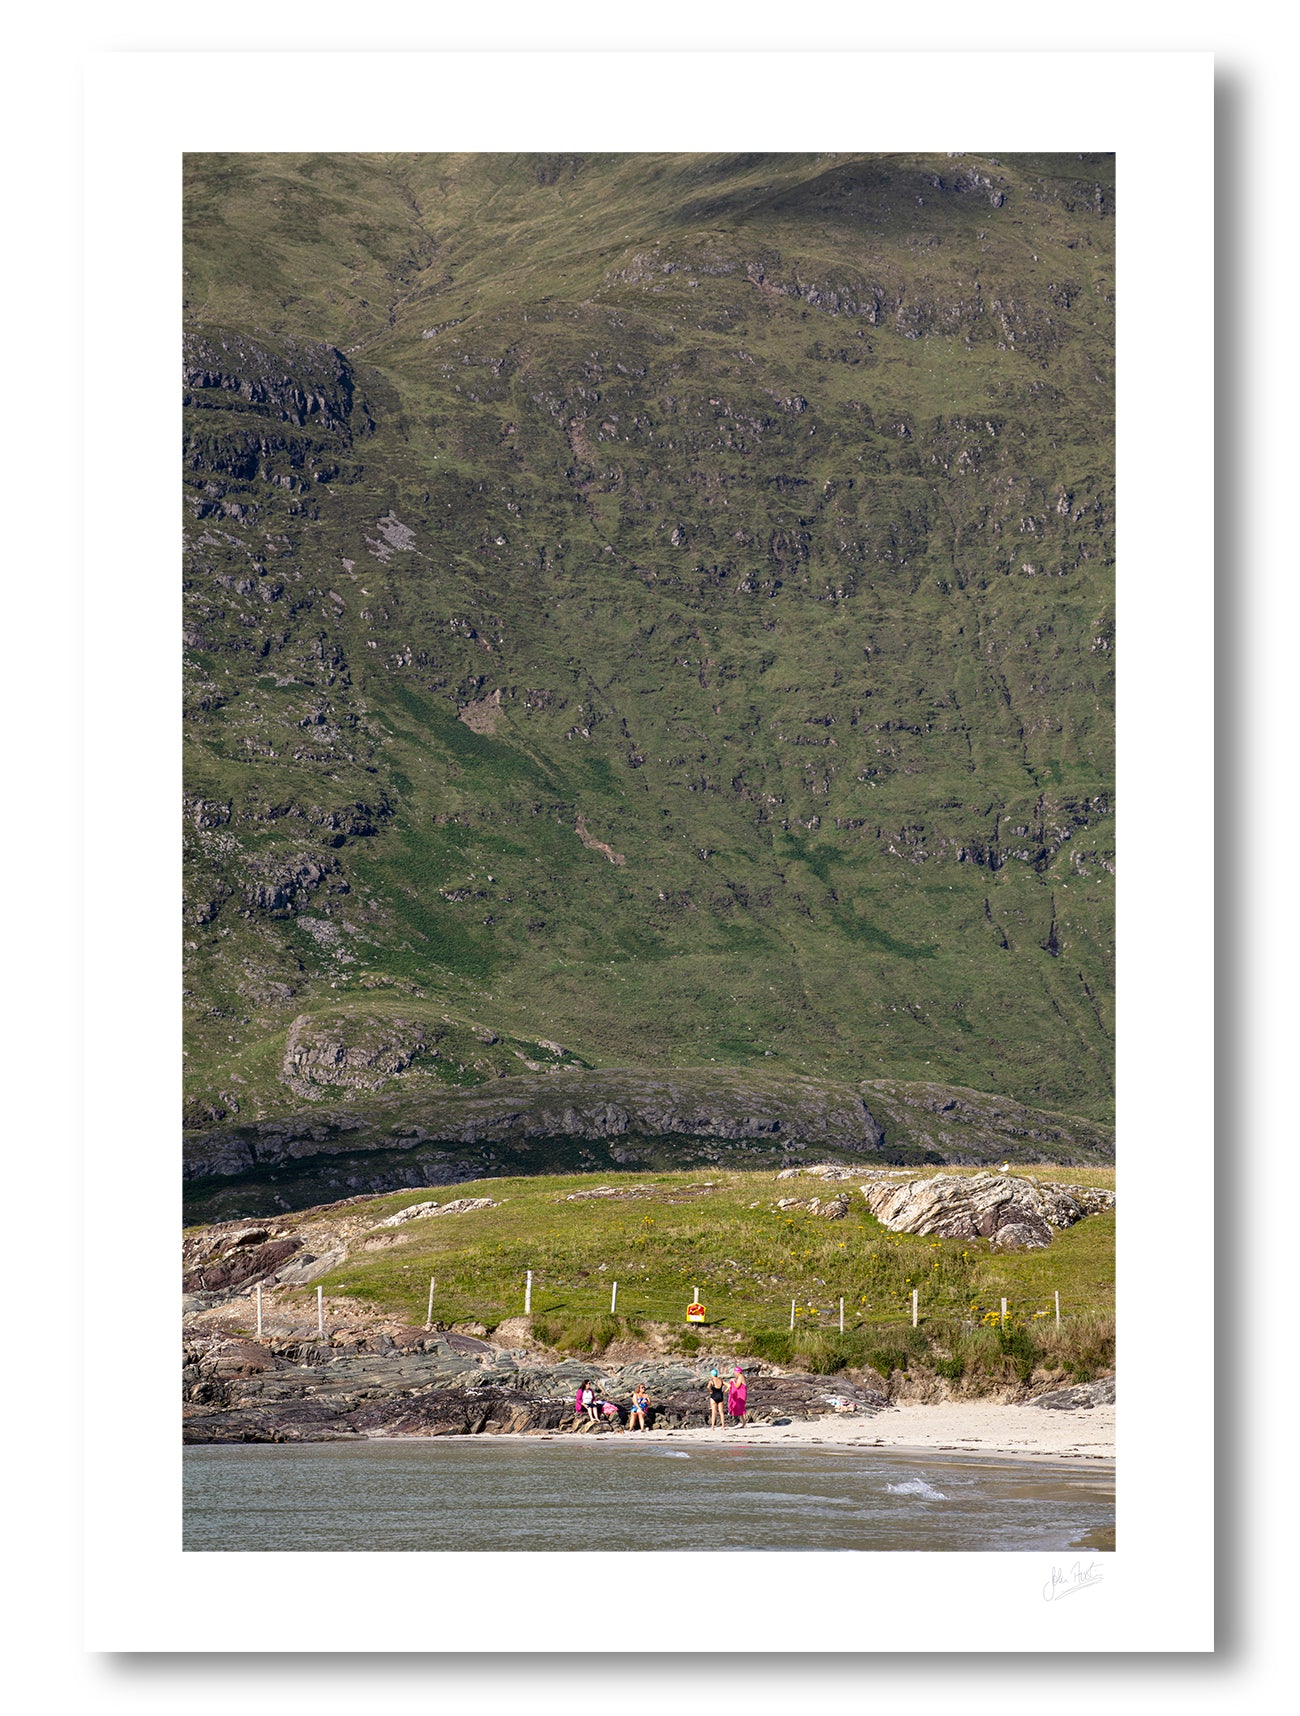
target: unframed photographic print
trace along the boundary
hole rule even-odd
[[[189,153],[184,160],[184,1547],[204,1551],[1053,1551],[1064,1596],[1097,1579],[1115,1546],[1114,155],[934,153]]]

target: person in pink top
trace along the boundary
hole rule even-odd
[[[740,1367],[736,1366],[734,1370],[734,1379],[730,1385],[728,1393],[728,1415],[742,1426],[746,1424],[747,1408],[747,1385]]]

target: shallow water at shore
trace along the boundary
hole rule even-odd
[[[742,1442],[686,1448],[611,1438],[538,1442],[479,1437],[289,1445],[198,1446],[185,1449],[185,1548],[192,1551],[729,1550],[951,1551],[1050,1550],[1114,1543],[1114,1481],[1112,1472],[990,1456],[949,1456],[898,1450],[759,1446]]]

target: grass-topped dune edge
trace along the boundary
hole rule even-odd
[[[456,1091],[427,1083],[375,1092],[353,1103],[348,1092],[330,1092],[331,1100],[282,1116],[194,1131],[186,1139],[187,1220],[264,1215],[364,1193],[448,1184],[496,1175],[660,1169],[684,1166],[772,1167],[822,1158],[906,1164],[981,1164],[1006,1160],[1104,1164],[1114,1161],[1114,1132],[1104,1125],[953,1086],[882,1079],[859,1083],[724,1069],[569,1069],[559,1073],[500,1078],[489,1084]]]

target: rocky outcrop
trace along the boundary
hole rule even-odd
[[[818,1163],[805,1166],[794,1166],[781,1170],[777,1176],[778,1180],[785,1180],[800,1177],[809,1177],[832,1181],[841,1181],[850,1180],[856,1177],[856,1170],[850,1165],[831,1163]]]
[[[242,1206],[249,1212],[326,1202],[342,1193],[442,1185],[491,1173],[542,1171],[550,1144],[581,1155],[583,1145],[606,1146],[587,1166],[651,1164],[665,1150],[676,1167],[720,1158],[725,1146],[754,1166],[812,1148],[862,1156],[881,1150],[883,1130],[854,1085],[697,1069],[655,1074],[633,1069],[586,1070],[574,1067],[462,1089],[425,1087],[412,1096],[374,1089],[421,1051],[415,1027],[403,1035],[400,1020],[321,1020],[302,1015],[290,1030],[282,1074],[295,1090],[320,1094],[333,1086],[376,1091],[363,1114],[335,1111],[198,1130],[185,1138],[185,1172],[192,1182],[248,1175],[273,1184],[290,1205],[255,1196]]]
[[[943,1175],[900,1182],[892,1176],[878,1176],[860,1188],[873,1215],[892,1231],[962,1239],[987,1238],[1001,1249],[1042,1248],[1050,1244],[1053,1229],[1065,1228],[1099,1209],[1114,1207],[1114,1193],[1095,1188],[1048,1186],[1021,1176],[978,1174],[970,1176]]]
[[[320,1254],[306,1250],[292,1259],[288,1265],[275,1270],[274,1279],[277,1284],[288,1286],[300,1286],[307,1285],[330,1272],[346,1259],[347,1251],[342,1247],[324,1249]]]
[[[539,1076],[500,1074],[515,1050],[504,1044],[494,1065],[477,1045],[499,1035],[476,1026],[474,1038],[416,1007],[395,1016],[362,1007],[298,1015],[288,1034],[280,1077],[312,1110],[232,1123],[230,1103],[198,1105],[183,1148],[188,1210],[195,1219],[224,1214],[264,1215],[360,1193],[429,1186],[506,1173],[695,1167],[717,1164],[775,1168],[821,1180],[861,1179],[861,1158],[898,1163],[1113,1162],[1115,1141],[1109,1129],[944,1085],[865,1085],[709,1068],[687,1068],[653,1073],[635,1068],[590,1070],[572,1061],[539,1069]],[[440,1065],[456,1080],[468,1073],[484,1082],[458,1088],[436,1075]],[[308,916],[299,920],[322,936],[333,922]],[[906,1095],[908,1123],[898,1124],[900,1092]],[[917,1114],[936,1124],[930,1133],[918,1130]],[[223,1183],[247,1183],[246,1197]],[[828,1150],[842,1154],[840,1163],[823,1159]]]
[[[376,1018],[360,1015],[322,1020],[304,1014],[295,1019],[288,1032],[281,1077],[297,1096],[312,1096],[329,1089],[379,1090],[389,1078],[404,1071],[429,1049],[429,1032],[421,1021],[397,1017]]]
[[[228,1102],[185,1135],[186,1219],[268,1216],[346,1197],[511,1174],[726,1167],[780,1169],[790,1178],[861,1182],[865,1164],[969,1162],[1114,1161],[1113,1134],[1081,1121],[1067,1138],[1065,1119],[945,1086],[895,1087],[877,1103],[876,1086],[695,1067],[654,1073],[633,1068],[592,1070],[571,1062],[531,1075],[487,1076],[478,1085],[458,1088],[438,1079],[440,1065],[455,1078],[484,1057],[475,1040],[415,1008],[396,1016],[365,1009],[299,1015],[289,1033],[281,1075],[311,1111],[235,1122]],[[980,1111],[951,1138],[923,1148],[893,1126],[890,1106],[899,1087],[932,1104]],[[1075,1188],[1069,1194],[1087,1210],[1105,1206],[1106,1195]]]
[[[352,367],[336,348],[316,342],[287,338],[273,344],[232,330],[209,326],[187,330],[183,336],[183,381],[186,406],[213,409],[232,407],[273,421],[302,427],[310,423],[335,431],[353,431],[355,391]],[[362,420],[368,429],[369,421],[363,412]]]
[[[441,1205],[434,1201],[427,1201],[408,1206],[378,1223],[378,1227],[394,1227],[415,1219],[431,1216],[440,1216],[462,1214],[481,1209],[497,1207],[497,1201],[485,1197],[456,1199]]]
[[[805,1199],[787,1198],[777,1200],[776,1208],[783,1211],[793,1209],[831,1219],[842,1219],[847,1216],[851,1202],[848,1193],[842,1193],[824,1202],[816,1196]]]
[[[302,1249],[301,1241],[295,1238],[283,1238],[254,1244],[246,1248],[234,1243],[227,1251],[201,1266],[187,1270],[183,1276],[183,1289],[186,1294],[228,1294],[270,1277],[297,1252]]]
[[[1100,1405],[1115,1404],[1115,1376],[1109,1376],[1092,1382],[1059,1389],[1036,1398],[1031,1404],[1046,1410],[1087,1410]]]
[[[306,853],[253,858],[248,865],[252,879],[245,892],[246,903],[250,910],[278,918],[289,917],[310,901],[315,893],[326,884],[331,894],[347,894],[349,885],[342,875],[338,859]]]
[[[624,1425],[634,1389],[643,1385],[651,1400],[651,1428],[701,1427],[708,1423],[707,1377],[717,1358],[688,1363],[645,1360],[610,1367],[590,1358],[548,1362],[524,1349],[503,1350],[455,1333],[409,1329],[339,1346],[306,1338],[258,1342],[218,1337],[189,1337],[183,1355],[184,1437],[187,1442],[282,1442],[543,1431],[576,1433],[572,1402],[577,1386],[588,1378],[600,1398],[616,1404],[620,1414],[580,1433],[608,1435]],[[756,1364],[747,1366],[750,1423],[816,1418],[849,1409],[870,1417],[890,1406],[873,1388],[839,1378],[789,1373]]]
[[[1114,1128],[1071,1115],[1031,1108],[1010,1098],[947,1084],[914,1081],[874,1080],[863,1087],[864,1096],[884,1126],[889,1144],[908,1153],[895,1156],[894,1161],[925,1161],[954,1164],[996,1164],[1002,1160],[1061,1163],[1114,1162],[1115,1156]]]
[[[340,846],[348,839],[373,836],[394,812],[394,806],[385,793],[379,791],[372,802],[360,799],[328,805],[302,804],[292,798],[255,795],[249,798],[241,808],[240,819],[255,824],[272,824],[301,819],[323,831],[321,837],[328,846]]]
[[[182,1241],[183,1288],[186,1312],[209,1311],[245,1294],[256,1285],[298,1287],[312,1283],[346,1260],[354,1250],[405,1243],[406,1235],[388,1231],[425,1217],[453,1217],[498,1205],[490,1198],[461,1198],[440,1204],[426,1199],[412,1203],[377,1222],[369,1200],[362,1197],[253,1227],[241,1222],[218,1223],[189,1229]]]

